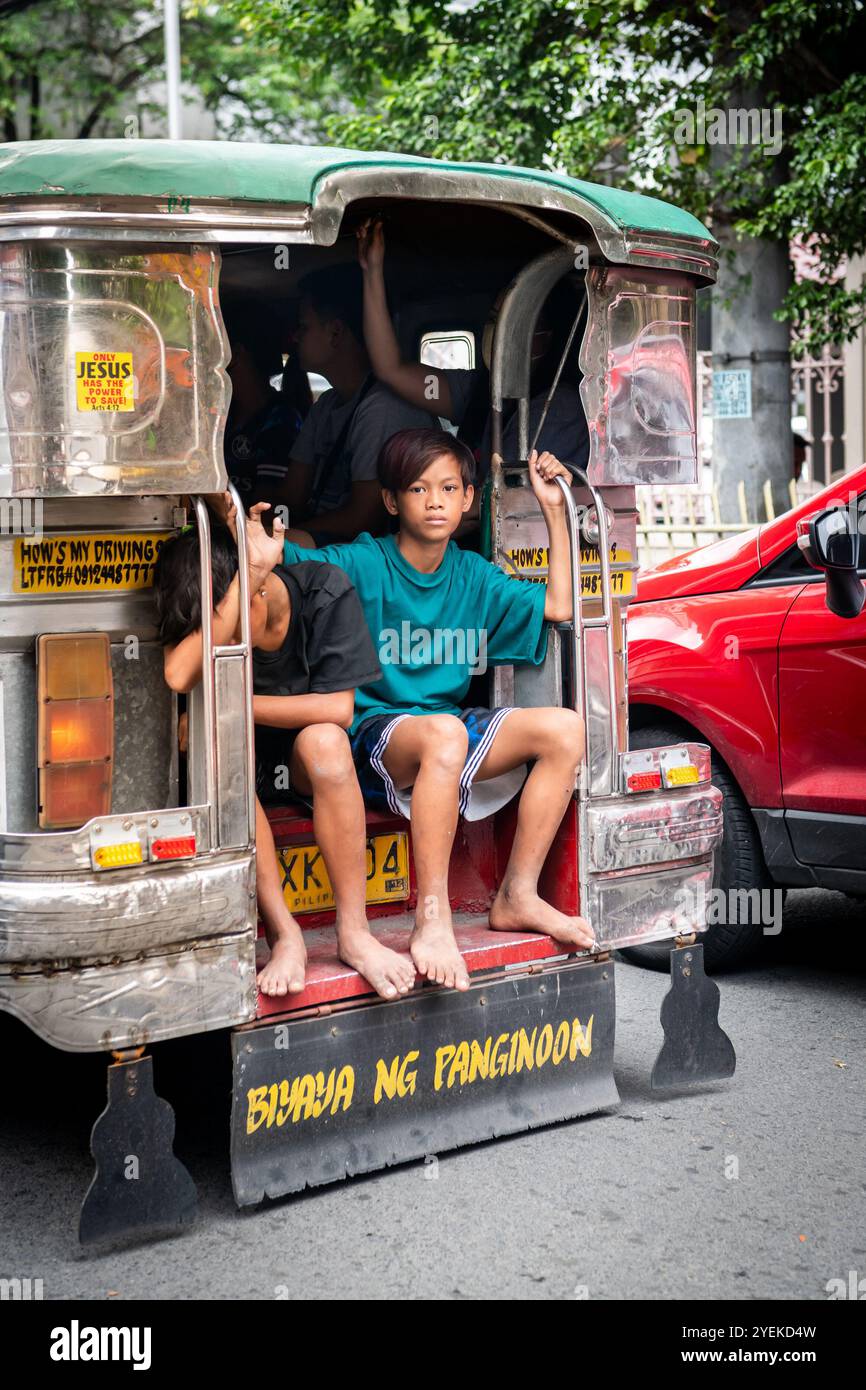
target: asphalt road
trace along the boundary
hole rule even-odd
[[[0,1141],[0,1277],[42,1278],[45,1299],[112,1298],[220,1299],[292,1297],[611,1299],[826,1299],[829,1279],[866,1278],[866,1013],[866,907],[837,894],[800,890],[789,896],[782,934],[764,941],[758,961],[722,980],[721,1022],[738,1048],[738,1070],[732,1081],[659,1096],[650,1091],[649,1075],[661,1038],[657,1013],[668,979],[620,962],[617,966],[618,1019],[616,1076],[623,1104],[615,1111],[443,1156],[435,1164],[406,1166],[239,1213],[232,1202],[227,1153],[230,1076],[225,1036],[179,1041],[157,1049],[156,1085],[178,1110],[177,1150],[199,1186],[198,1223],[184,1236],[101,1255],[82,1253],[75,1238],[79,1204],[93,1172],[87,1146],[90,1126],[104,1104],[104,1063],[52,1052],[1,1015],[3,1132]]]

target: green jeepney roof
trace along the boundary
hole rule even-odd
[[[710,232],[690,213],[655,198],[582,181],[557,173],[496,164],[450,162],[387,152],[364,152],[333,147],[248,143],[228,141],[113,140],[46,140],[0,145],[0,198],[41,197],[169,197],[314,206],[317,188],[326,177],[347,170],[373,168],[389,171],[427,169],[458,178],[463,174],[493,176],[502,182],[504,195],[509,180],[529,181],[578,196],[619,229],[712,241]]]

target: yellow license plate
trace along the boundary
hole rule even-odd
[[[58,595],[73,595],[146,589],[152,586],[154,568],[159,551],[170,532],[134,532],[127,533],[56,534],[38,539],[28,537],[15,539],[14,547],[13,592],[17,594]]]
[[[281,847],[277,852],[285,901],[293,914],[332,909],[335,903],[331,882],[318,846],[312,845]],[[407,833],[392,832],[370,837],[367,841],[367,871],[366,902],[370,904],[406,900],[409,894],[408,839]]]
[[[544,546],[526,546],[505,550],[502,554],[505,569],[515,577],[527,579],[533,582],[544,582],[547,576],[548,562],[548,548]],[[633,561],[632,553],[614,543],[609,550],[611,570],[611,593],[615,597],[632,595],[633,589],[633,573],[631,569],[618,567],[631,565]],[[598,566],[600,562],[598,547],[583,547],[581,551],[581,594],[586,597],[601,596],[601,573],[585,573],[588,567]]]

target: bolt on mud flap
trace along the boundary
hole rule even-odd
[[[90,1149],[96,1162],[96,1173],[83,1201],[79,1226],[79,1239],[82,1244],[169,1233],[192,1222],[197,1212],[197,1192],[189,1172],[173,1153],[175,1118],[171,1105],[154,1093],[152,1059],[149,1055],[115,1062],[108,1067],[108,1103],[93,1126]]]
[[[652,1089],[697,1084],[712,1080],[726,1079],[735,1073],[736,1056],[733,1044],[718,1023],[720,992],[718,986],[705,975],[703,943],[671,949],[671,987],[662,1002],[660,1016],[665,1038],[652,1072],[651,1085]]]
[[[240,1027],[233,1032],[232,1179],[236,1203],[242,1207],[318,1185],[615,1106],[620,1102],[613,1076],[615,1017],[614,969],[611,962],[566,965],[475,985],[465,992],[425,989],[393,1003],[380,1002],[319,1017]]]

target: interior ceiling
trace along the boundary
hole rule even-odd
[[[467,293],[489,292],[491,299],[529,259],[554,244],[549,236],[509,213],[496,208],[420,200],[362,200],[349,207],[334,246],[323,247],[289,244],[289,269],[276,269],[274,246],[233,246],[224,248],[220,291],[225,300],[260,298],[272,307],[275,300],[282,301],[288,311],[296,298],[298,280],[310,269],[356,259],[356,228],[367,216],[381,214],[386,229],[386,275],[390,292],[397,302],[441,297],[444,304]]]

